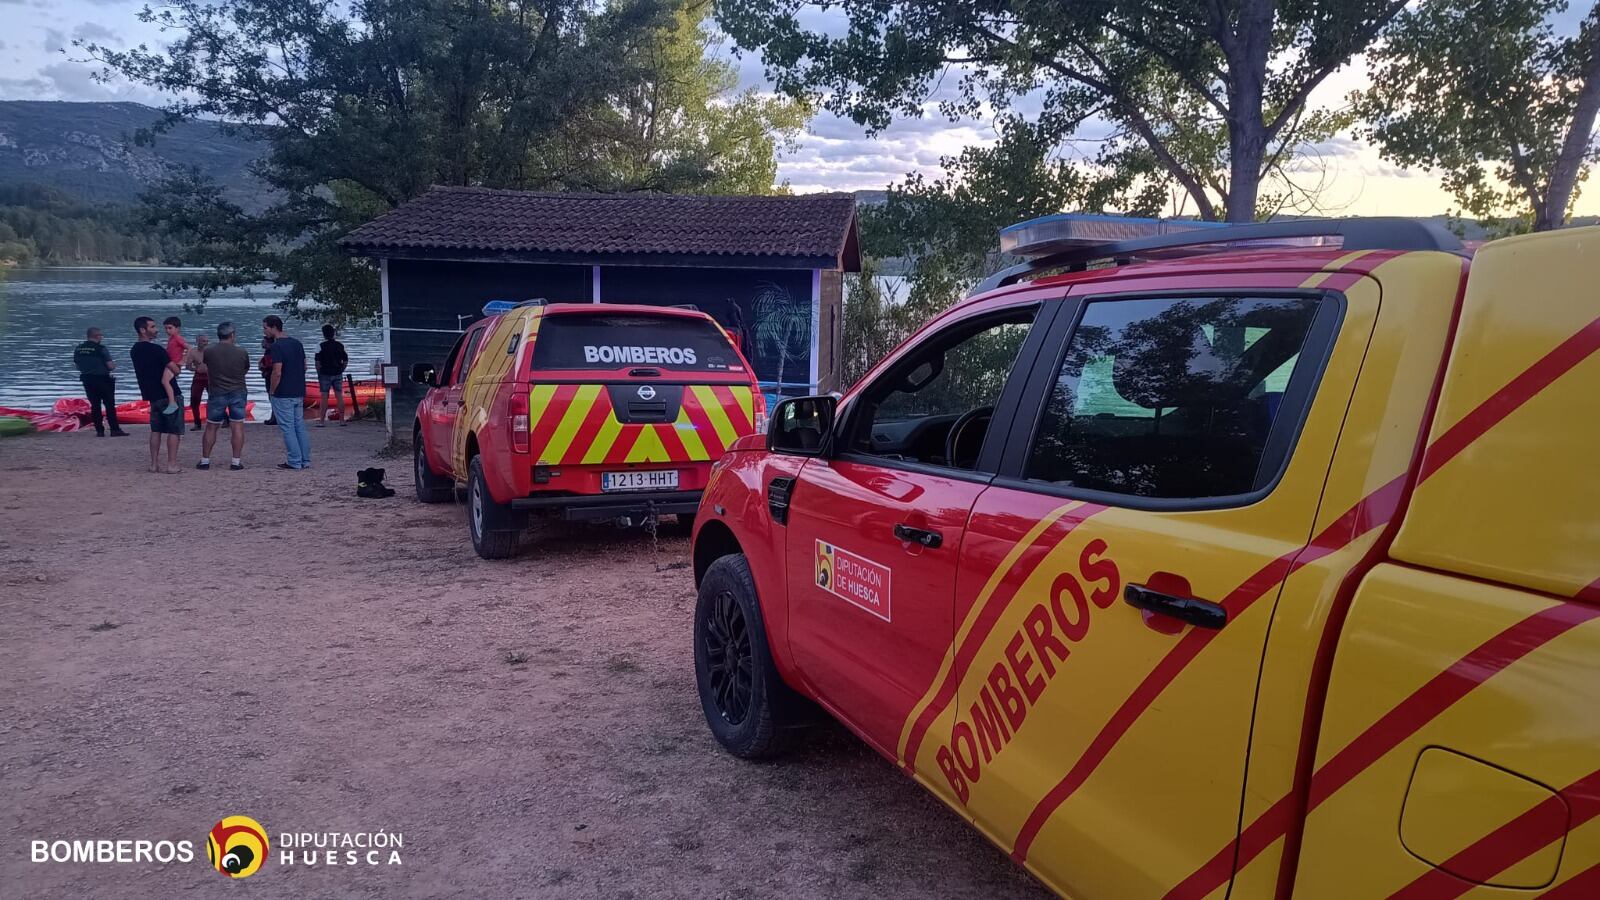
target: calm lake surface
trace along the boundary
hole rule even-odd
[[[183,333],[192,345],[202,330],[214,339],[217,322],[231,320],[238,326],[239,342],[251,355],[250,399],[265,402],[267,389],[253,365],[261,354],[261,318],[276,311],[271,306],[285,291],[265,284],[248,292],[212,297],[201,314],[186,313],[182,307],[194,297],[163,297],[150,286],[165,275],[159,268],[98,268],[0,269],[0,406],[48,410],[58,398],[82,396],[82,387],[72,360],[73,347],[84,339],[86,327],[98,326],[105,330],[104,342],[118,363],[117,399],[120,403],[139,398],[128,351],[135,340],[132,321],[142,314],[160,320],[172,314],[183,319]],[[382,332],[375,323],[342,329],[339,337],[346,345],[351,361],[349,372],[357,378],[367,377],[382,352]],[[308,358],[321,340],[320,322],[290,320],[285,328],[306,345]],[[187,401],[190,373],[181,376]]]

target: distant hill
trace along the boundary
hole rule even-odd
[[[186,122],[143,146],[135,143],[135,134],[158,123],[161,111],[135,103],[89,103],[0,100],[0,186],[36,184],[57,188],[80,200],[95,203],[129,204],[167,174],[193,166],[216,179],[235,202],[252,209],[266,205],[266,188],[247,171],[251,163],[265,152],[265,145],[225,131],[219,123],[202,121]]]

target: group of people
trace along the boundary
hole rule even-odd
[[[217,325],[215,343],[202,333],[192,347],[183,336],[178,316],[166,317],[159,330],[154,318],[142,315],[133,321],[138,340],[129,351],[141,398],[150,404],[150,472],[178,473],[178,447],[185,431],[183,391],[177,378],[185,369],[193,373],[189,388],[195,430],[204,430],[202,454],[195,468],[209,471],[212,451],[224,423],[230,428],[230,470],[243,470],[244,428],[248,407],[246,379],[251,364],[248,352],[238,344],[237,326],[228,320]],[[304,417],[307,358],[302,342],[286,333],[282,318],[271,314],[262,320],[264,336],[259,367],[267,384],[272,416],[267,423],[279,426],[288,459],[277,467],[294,471],[309,468],[311,461],[309,436]],[[126,436],[117,422],[115,392],[116,361],[104,345],[102,328],[90,327],[84,341],[75,348],[74,357],[91,410],[91,420],[98,436]],[[325,424],[332,408],[343,409],[342,380],[349,358],[332,325],[323,325],[324,340],[314,358],[324,406],[317,427]],[[204,423],[200,416],[202,394],[206,395]],[[164,463],[160,457],[163,442],[167,450]]]

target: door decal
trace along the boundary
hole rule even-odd
[[[818,587],[887,622],[891,621],[891,573],[890,568],[817,539],[816,545],[815,582]]]

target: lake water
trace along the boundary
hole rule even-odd
[[[213,296],[200,314],[185,313],[183,306],[195,297],[164,297],[150,286],[164,274],[159,268],[100,268],[0,269],[0,406],[48,410],[58,398],[82,396],[82,387],[71,355],[90,325],[104,329],[104,342],[118,362],[117,401],[122,402],[139,399],[128,351],[136,339],[131,322],[141,314],[160,320],[172,314],[183,318],[183,333],[192,345],[202,330],[214,339],[216,323],[229,319],[238,326],[239,342],[251,355],[250,393],[252,400],[265,401],[266,387],[253,365],[261,354],[261,318],[276,311],[272,305],[285,291],[265,284],[245,294]],[[340,330],[351,360],[349,372],[357,378],[366,377],[382,354],[382,331],[375,323]],[[286,329],[306,345],[308,357],[321,339],[319,322],[290,320]],[[187,401],[190,374],[181,376]]]

